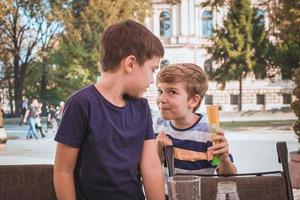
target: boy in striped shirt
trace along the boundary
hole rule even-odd
[[[236,174],[236,168],[232,162],[232,158],[229,152],[229,147],[223,131],[217,129],[217,136],[213,139],[219,142],[212,146],[211,136],[208,123],[206,116],[196,113],[196,111],[199,107],[201,102],[204,97],[208,87],[208,80],[203,70],[198,65],[186,63],[184,64],[177,64],[169,65],[160,70],[157,76],[156,81],[158,92],[157,102],[161,116],[154,120],[154,132],[158,133],[156,141],[159,155],[162,162],[164,160],[162,150],[164,146],[170,145],[174,145],[174,159],[175,173],[211,174],[217,170],[218,173],[225,174]],[[211,162],[213,155],[219,155],[221,160],[220,165],[216,167],[212,166]]]

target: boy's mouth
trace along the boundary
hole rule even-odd
[[[169,108],[161,107],[158,109],[166,111],[171,109]]]

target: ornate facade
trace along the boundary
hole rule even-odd
[[[168,3],[162,0],[152,0],[152,7],[153,11],[151,17],[147,18],[146,23],[147,27],[157,36],[161,39],[165,49],[165,56],[162,60],[166,63],[191,62],[203,67],[205,71],[218,67],[209,61],[209,56],[205,48],[206,46],[211,45],[210,37],[212,36],[212,31],[213,27],[221,26],[224,18],[228,9],[225,7],[218,10],[220,11],[211,11],[200,6],[203,0],[181,0],[181,3],[176,4]],[[289,107],[292,100],[291,92],[293,87],[292,80],[282,80],[280,73],[273,80],[267,79],[260,80],[255,79],[254,75],[249,75],[243,82],[243,94],[242,101],[244,110],[279,109]],[[203,110],[205,104],[213,104],[220,105],[222,110],[231,111],[238,109],[238,104],[239,85],[237,81],[226,82],[225,90],[220,90],[216,82],[210,82],[208,91],[200,109]],[[149,88],[145,95],[149,102],[153,110],[157,110],[155,98],[157,93],[154,85]],[[266,15],[263,8],[259,8],[259,14]],[[253,7],[258,6],[259,1],[252,1]],[[265,15],[264,21],[266,27],[269,22]]]

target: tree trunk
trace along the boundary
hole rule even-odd
[[[238,104],[239,108],[239,111],[242,111],[242,75],[240,75],[239,80],[239,102],[238,100],[239,106]]]
[[[15,116],[17,116],[19,117],[21,113],[21,110],[22,94],[24,83],[25,76],[27,67],[28,67],[29,62],[27,61],[20,64],[21,60],[20,59],[18,51],[14,57],[14,63],[13,67],[14,71],[14,92],[15,110]]]
[[[40,85],[40,99],[45,100],[46,86],[47,82],[46,84],[47,80],[46,82],[46,76],[44,73],[41,78]]]
[[[20,52],[19,47],[18,49],[17,44],[15,44],[15,48],[13,64],[13,69],[14,73],[13,77],[14,85],[14,97],[15,109],[13,113],[16,115],[14,116],[19,116],[20,112],[20,98],[18,98],[20,89],[20,74],[19,76],[20,70],[20,63],[19,65],[20,58],[19,56]]]
[[[9,95],[9,101],[10,111],[12,115],[14,114],[13,105],[13,97],[12,93],[13,87],[11,82],[11,78],[9,76],[8,78],[8,85],[9,91],[8,89]]]
[[[23,63],[20,65],[18,64],[14,66],[15,73],[14,76],[14,91],[15,109],[15,116],[20,116],[21,112],[21,109],[22,95],[24,84],[25,76],[29,62],[25,63]]]
[[[20,106],[22,98],[22,96],[21,91],[22,91],[18,83],[18,86],[15,86],[15,91],[14,89],[15,93],[14,95],[15,107],[15,116],[18,116],[19,118],[20,114]]]
[[[40,99],[45,100],[46,89],[47,83],[47,64],[44,63],[46,63],[45,59],[42,65],[42,73],[40,83]]]

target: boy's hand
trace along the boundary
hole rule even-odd
[[[157,135],[156,139],[159,146],[161,147],[173,145],[172,141],[171,141],[167,135],[163,132],[161,132]]]
[[[222,162],[223,161],[228,161],[229,157],[229,146],[227,140],[224,135],[224,132],[220,130],[217,130],[215,135],[212,138],[212,142],[213,140],[214,145],[208,148],[209,152],[211,150],[214,156],[215,155],[219,155]]]
[[[164,159],[165,159],[163,153],[163,147],[173,145],[173,143],[172,142],[164,132],[161,132],[157,135],[156,140],[157,150],[161,163],[163,163]]]

